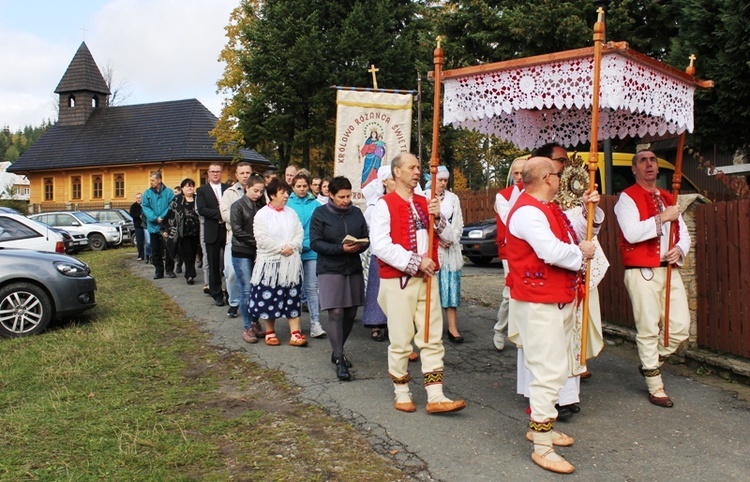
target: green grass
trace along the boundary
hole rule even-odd
[[[403,480],[409,477],[393,468],[393,462],[376,455],[364,439],[348,425],[331,418],[320,409],[298,401],[282,373],[261,369],[240,352],[230,354],[210,345],[200,327],[152,283],[128,272],[127,262],[133,251],[121,249],[96,253],[83,253],[80,257],[90,264],[98,285],[96,308],[75,320],[56,324],[44,335],[0,341],[0,480],[80,481],[87,480],[277,480],[344,481]]]

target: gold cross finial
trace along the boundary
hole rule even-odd
[[[371,64],[371,68],[367,70],[372,74],[373,85],[374,89],[378,89],[376,74],[376,73],[380,70],[373,65],[375,64]]]
[[[604,8],[600,6],[600,7],[597,8],[597,12],[598,16],[597,21],[599,22],[603,22]]]
[[[437,47],[438,49],[441,48],[442,36],[437,36]]]

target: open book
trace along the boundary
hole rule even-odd
[[[342,244],[364,244],[369,242],[369,238],[356,238],[350,235],[345,235],[347,236],[343,239]]]

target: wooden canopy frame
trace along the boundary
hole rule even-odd
[[[611,42],[604,44],[605,26],[603,20],[603,10],[600,6],[598,10],[598,17],[593,30],[593,47],[583,48],[450,70],[442,71],[443,53],[439,40],[434,53],[435,67],[428,77],[436,80],[433,128],[433,150],[430,161],[430,170],[433,176],[439,163],[438,152],[439,143],[440,95],[440,85],[447,80],[505,71],[510,71],[557,62],[593,58],[593,74],[591,102],[591,127],[588,138],[591,146],[588,163],[589,179],[589,192],[593,192],[595,185],[595,174],[598,164],[598,148],[600,85],[600,75],[602,58],[609,55],[616,55],[632,60],[635,64],[651,69],[675,80],[693,87],[706,89],[713,87],[713,81],[695,79],[693,63],[695,57],[691,55],[690,67],[685,72],[631,49],[626,42]],[[586,294],[583,301],[583,311],[581,331],[581,366],[586,367],[587,338],[589,307],[590,261],[588,261],[585,277]],[[674,192],[679,192],[683,152],[681,148],[677,154],[673,186]],[[594,206],[590,201],[587,206],[587,241],[593,238]],[[680,137],[679,146],[684,146],[685,131],[692,130],[692,124],[678,126],[677,130]],[[668,343],[668,329],[669,297],[667,297],[665,331],[665,344]],[[670,249],[673,245],[673,236],[670,231]],[[662,113],[645,113],[657,117]]]

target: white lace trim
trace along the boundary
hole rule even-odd
[[[470,129],[497,136],[525,149],[532,149],[548,142],[556,141],[565,146],[573,146],[588,140],[590,131],[593,75],[593,57],[558,61],[514,69],[483,73],[444,80],[444,125]],[[672,133],[693,132],[694,85],[668,75],[615,52],[603,56],[601,66],[599,132],[599,139]]]

